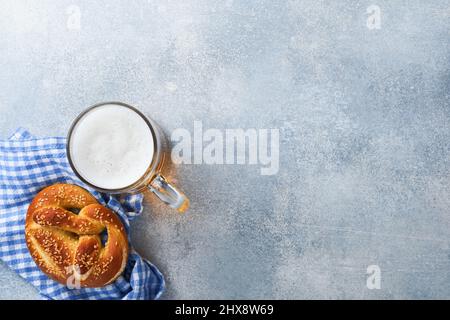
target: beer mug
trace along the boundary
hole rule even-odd
[[[71,167],[78,178],[85,183],[98,191],[112,194],[141,192],[147,188],[162,201],[180,212],[186,211],[189,206],[189,199],[163,176],[161,172],[164,163],[167,144],[165,138],[154,121],[147,117],[136,108],[121,102],[104,102],[90,107],[81,113],[73,122],[68,133],[67,142],[67,156]]]

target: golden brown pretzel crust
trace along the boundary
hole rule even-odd
[[[34,198],[28,209],[25,226],[25,236],[27,245],[31,255],[39,268],[51,278],[63,284],[74,283],[78,282],[81,287],[101,287],[114,281],[124,270],[128,256],[128,241],[123,225],[118,217],[109,209],[99,204],[89,192],[78,186],[67,184],[55,184],[44,189]],[[106,229],[108,234],[108,240],[103,248],[99,234]],[[68,209],[80,209],[77,215]]]

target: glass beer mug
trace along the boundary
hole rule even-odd
[[[74,172],[80,180],[98,191],[112,194],[141,192],[147,188],[162,201],[180,212],[186,211],[189,206],[189,199],[161,174],[164,162],[166,146],[165,138],[156,124],[134,107],[120,102],[105,102],[90,107],[84,111],[75,119],[70,128],[67,140],[67,154],[68,160]]]

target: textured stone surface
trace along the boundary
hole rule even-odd
[[[177,165],[168,170],[192,200],[190,213],[178,215],[148,195],[145,212],[133,227],[134,244],[141,253],[159,266],[168,280],[164,298],[450,298],[450,41],[450,1],[247,1],[196,1],[27,1],[5,0],[0,3],[0,136],[5,137],[20,125],[39,135],[65,135],[72,119],[85,107],[104,100],[118,100],[134,104],[156,120],[166,132],[182,127],[192,131],[194,120],[202,120],[205,128],[280,128],[280,170],[277,176],[261,176],[256,165]],[[2,264],[0,268],[0,298],[39,298],[35,290]],[[368,290],[366,268],[373,263],[381,268],[381,290]],[[367,28],[367,8],[374,3],[381,8],[381,29]],[[80,13],[79,30],[76,22],[77,9]]]

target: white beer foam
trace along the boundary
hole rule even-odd
[[[137,113],[126,107],[118,105],[110,104],[98,107],[87,112],[77,123],[72,132],[70,144],[70,151],[73,164],[80,175],[92,185],[105,189],[117,189],[126,187],[138,181],[145,173],[151,163],[154,151],[153,135],[145,120]]]

